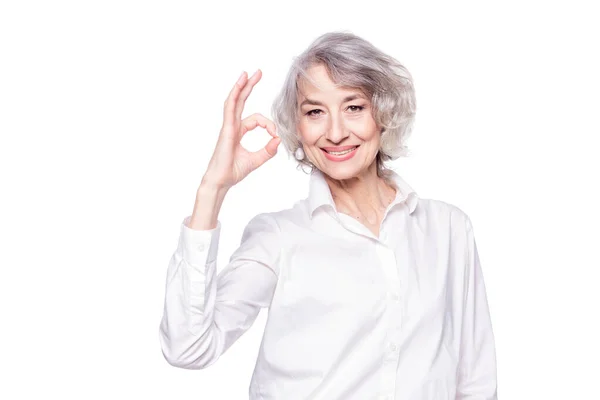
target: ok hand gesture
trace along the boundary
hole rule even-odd
[[[262,73],[259,68],[248,80],[245,70],[231,91],[225,102],[224,107],[223,123],[215,149],[206,172],[202,181],[221,189],[228,189],[244,179],[248,174],[262,165],[276,154],[280,139],[277,135],[275,123],[258,113],[253,114],[242,120],[241,115],[246,101],[254,86],[261,79]],[[264,127],[272,137],[265,147],[255,152],[249,152],[241,146],[240,141],[244,134],[256,128],[258,126]]]

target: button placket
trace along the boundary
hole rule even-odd
[[[397,341],[400,336],[401,320],[401,299],[402,287],[401,276],[397,262],[396,255],[393,249],[380,242],[377,245],[377,254],[387,279],[388,286],[388,290],[386,295],[388,303],[388,329],[387,338],[388,342],[383,361],[385,365],[381,380],[381,390],[383,398],[393,399],[397,377],[397,367],[400,345]],[[385,240],[387,236],[386,232],[382,232],[381,239]]]
[[[385,362],[391,364],[396,365],[399,355],[399,346],[395,343],[390,343],[388,346],[388,351],[386,356],[385,357]],[[395,369],[394,372],[395,374]]]
[[[380,243],[377,243],[376,248],[377,255],[380,262],[381,262],[382,268],[387,279],[392,288],[395,288],[399,286],[399,277],[395,256],[393,250],[384,245]]]

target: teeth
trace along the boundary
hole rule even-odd
[[[339,152],[327,151],[329,154],[336,155],[342,155],[347,154],[355,149],[356,147],[343,151]]]

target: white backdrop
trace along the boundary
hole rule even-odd
[[[422,197],[440,199],[461,208],[472,218],[487,288],[497,346],[499,395],[502,400],[591,398],[597,394],[599,343],[599,231],[598,158],[600,70],[598,39],[600,31],[591,3],[572,1],[433,2],[425,1],[231,2],[122,1],[5,1],[0,4],[0,160],[2,189],[0,213],[1,399],[245,399],[266,318],[264,309],[253,326],[214,366],[199,372],[172,367],[162,358],[158,338],[168,260],[176,247],[181,220],[192,211],[196,192],[220,130],[223,101],[240,73],[261,68],[264,75],[249,98],[244,116],[257,111],[270,118],[270,105],[291,62],[316,36],[335,29],[355,32],[401,61],[414,76],[418,111],[414,130],[408,142],[413,155],[392,164]],[[257,213],[287,208],[307,194],[307,179],[280,145],[278,155],[229,192],[221,212],[222,228],[218,260],[220,271],[239,242],[244,225]],[[242,141],[247,148],[259,149],[270,137],[259,127]]]

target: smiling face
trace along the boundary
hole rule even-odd
[[[380,129],[373,118],[370,100],[357,89],[347,88],[336,88],[334,82],[330,79],[324,66],[316,65],[307,70],[308,74],[320,88],[301,78],[298,83],[299,93],[297,100],[299,117],[297,127],[306,157],[321,171],[333,178],[340,180],[355,177],[366,171],[375,162],[380,144]]]

